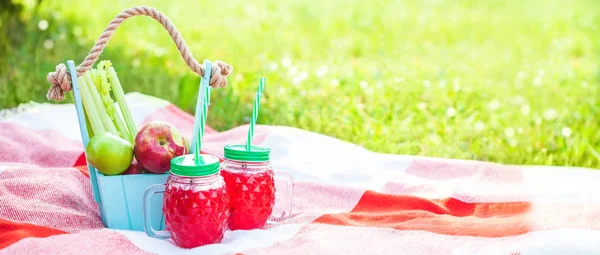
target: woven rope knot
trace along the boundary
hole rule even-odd
[[[215,62],[212,66],[211,74],[211,78],[209,82],[210,86],[214,88],[220,88],[224,87],[228,84],[227,77],[232,71],[233,67],[230,65],[221,61],[215,61]],[[205,73],[203,72],[201,75]]]
[[[76,69],[78,78],[89,70],[98,59],[103,50],[106,46],[110,38],[114,33],[120,24],[130,17],[142,15],[151,17],[159,22],[167,31],[173,40],[182,57],[190,69],[201,76],[204,76],[204,68],[192,55],[181,35],[175,26],[166,16],[154,8],[141,6],[142,7],[133,7],[125,10],[120,13],[110,22],[84,60]],[[64,100],[64,92],[71,91],[71,76],[64,64],[59,64],[53,72],[48,73],[47,80],[52,84],[47,94],[47,99],[60,101]],[[221,61],[216,61],[212,66],[210,83],[210,87],[219,88],[227,86],[227,77],[233,70],[232,66]]]
[[[47,79],[52,85],[47,94],[47,98],[57,100],[59,101],[64,100],[64,92],[67,92],[71,90],[71,83],[70,78],[71,80],[70,74],[69,74],[65,65],[61,63],[61,64],[57,65],[55,71],[47,74]]]

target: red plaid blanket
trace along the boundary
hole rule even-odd
[[[292,217],[267,228],[248,231],[228,231],[222,243],[187,250],[176,247],[170,240],[154,240],[141,232],[106,229],[102,224],[97,207],[93,200],[74,108],[70,105],[32,104],[0,112],[0,254],[548,254],[600,254],[600,172],[587,169],[511,166],[480,162],[381,154],[329,137],[289,127],[271,126],[257,126],[255,143],[272,148],[274,169],[289,173],[294,177],[295,193]],[[170,122],[190,138],[194,118],[165,101],[135,93],[126,96],[138,126],[155,119]],[[244,142],[246,135],[247,125],[222,132],[207,131],[204,151],[220,157],[224,144]]]

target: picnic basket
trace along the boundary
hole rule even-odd
[[[49,73],[47,79],[52,85],[47,95],[48,99],[60,101],[64,99],[64,92],[72,91],[83,144],[86,148],[90,138],[86,124],[84,107],[82,102],[77,78],[87,72],[98,59],[100,54],[119,25],[125,20],[134,16],[148,16],[158,21],[168,31],[182,56],[191,70],[200,75],[202,83],[206,83],[213,87],[221,87],[226,86],[227,82],[226,76],[232,71],[232,67],[220,61],[213,62],[205,60],[202,66],[195,60],[177,29],[166,16],[154,8],[141,6],[125,9],[114,18],[106,28],[88,55],[80,65],[76,67],[73,60],[67,61],[67,66],[59,64],[54,72]],[[99,208],[100,215],[105,226],[112,229],[135,230],[144,231],[143,215],[143,198],[144,192],[149,186],[166,183],[169,173],[159,174],[103,175],[86,161],[88,167],[93,197]],[[153,197],[151,203],[151,224],[154,229],[162,231],[165,227],[162,211],[162,193]],[[193,132],[190,149],[194,153],[197,132]],[[199,124],[199,114],[195,115],[194,130],[198,130]],[[196,103],[196,113],[200,112],[200,102]],[[131,132],[136,135],[137,130]]]

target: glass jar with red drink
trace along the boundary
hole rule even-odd
[[[171,238],[177,246],[184,248],[192,248],[204,245],[217,243],[221,241],[227,228],[227,221],[230,214],[230,199],[223,178],[219,173],[220,161],[217,157],[202,154],[198,164],[194,160],[194,155],[184,155],[171,159],[171,173],[165,185],[152,185],[144,192],[144,219],[146,232],[149,236],[157,238]],[[164,192],[163,203],[163,211],[165,219],[166,231],[155,231],[150,224],[150,199],[153,194]]]
[[[254,145],[252,145],[250,150],[247,150],[245,145],[238,144],[236,145],[226,145],[224,149],[224,159],[221,165],[221,174],[224,178],[231,201],[231,210],[228,223],[230,230],[246,230],[259,228],[263,228],[269,218],[274,219],[282,219],[287,217],[291,214],[293,190],[293,178],[284,172],[274,172],[271,166],[270,159],[270,149]],[[280,214],[272,216],[274,210],[276,189],[275,179],[282,179],[286,189],[281,193],[285,204]]]

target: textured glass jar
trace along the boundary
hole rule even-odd
[[[293,190],[293,179],[288,175],[281,172],[274,172],[271,166],[269,158],[270,154],[269,149],[253,145],[251,151],[246,151],[245,146],[241,145],[226,145],[224,160],[221,166],[221,174],[225,181],[231,202],[231,209],[228,223],[229,229],[234,230],[240,229],[245,230],[263,228],[273,212],[276,192],[275,179],[283,179],[286,185],[286,190],[282,193],[286,202],[284,210],[279,218],[283,218],[288,217],[291,213]]]
[[[217,243],[221,241],[226,230],[230,207],[230,201],[223,178],[219,173],[219,159],[213,156],[203,155],[202,166],[193,165],[193,155],[186,155],[179,159],[174,158],[172,162],[171,173],[165,185],[158,185],[152,186],[146,191],[145,196],[160,192],[164,192],[163,211],[165,218],[166,231],[156,231],[147,227],[146,231],[151,237],[164,238],[171,237],[177,246],[184,248],[192,248],[208,244]],[[144,218],[148,217],[145,212]]]

